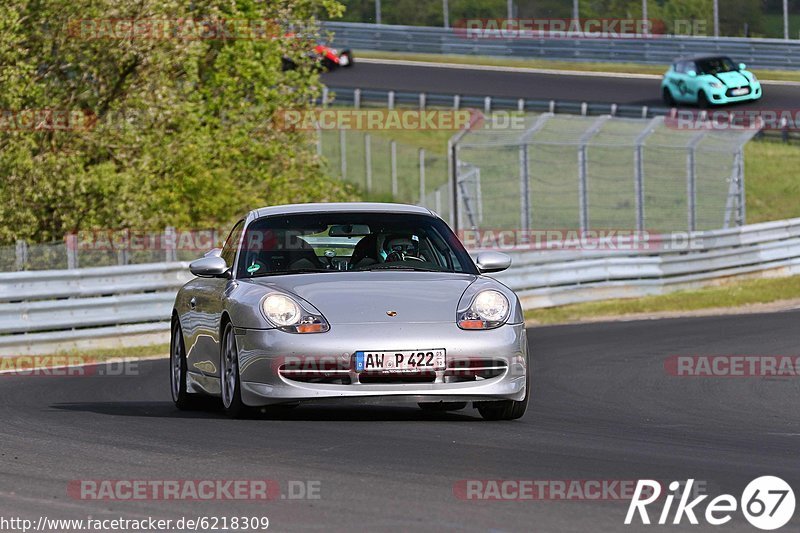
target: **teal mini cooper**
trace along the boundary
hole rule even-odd
[[[705,56],[676,60],[665,74],[661,86],[664,103],[671,107],[677,104],[694,104],[702,108],[716,105],[759,100],[762,96],[761,85],[754,74],[746,69],[744,64],[736,64],[730,58],[722,56]]]

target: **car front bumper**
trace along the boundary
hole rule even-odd
[[[398,324],[388,328],[383,324],[363,324],[333,325],[329,332],[314,334],[294,334],[276,330],[235,329],[239,358],[242,399],[245,404],[253,406],[337,398],[366,399],[378,398],[414,401],[474,401],[507,399],[522,400],[526,392],[526,374],[529,370],[527,342],[524,324],[506,325],[493,330],[464,331],[452,323]],[[447,372],[438,372],[427,381],[416,380],[413,375],[395,379],[397,375],[382,376],[376,381],[369,381],[354,371],[353,356],[356,351],[388,351],[438,349],[446,349]],[[485,366],[491,360],[491,367]]]
[[[717,104],[728,104],[758,100],[762,97],[762,89],[760,83],[757,82],[750,85],[750,91],[748,94],[740,96],[728,96],[729,87],[725,87],[718,89],[713,89],[710,91],[709,98],[710,103]]]

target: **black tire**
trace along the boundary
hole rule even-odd
[[[439,412],[450,411],[457,411],[463,409],[467,407],[467,402],[447,402],[442,401],[438,402],[426,402],[418,403],[418,405],[422,410],[429,411],[435,411]]]
[[[340,59],[339,65],[344,68],[348,68],[352,67],[354,63],[354,59],[351,50],[345,50],[341,52],[339,57]]]
[[[697,104],[700,109],[707,109],[710,107],[710,103],[704,91],[701,91],[698,93]]]
[[[203,407],[202,398],[195,394],[192,394],[187,391],[187,365],[185,347],[181,328],[178,321],[175,318],[172,323],[171,334],[170,357],[170,386],[172,398],[176,407],[181,410],[191,410]]]
[[[241,393],[241,386],[238,361],[238,351],[232,325],[228,323],[225,327],[220,345],[220,376],[221,398],[224,411],[230,418],[241,418],[250,415],[252,410],[242,402]]]
[[[526,380],[525,378],[526,389],[524,398],[520,401],[510,400],[475,402],[475,406],[481,415],[486,420],[513,420],[521,418],[526,413],[530,395],[530,361],[526,368]]]
[[[663,87],[662,97],[663,101],[669,108],[675,107],[677,103],[672,94],[670,89],[667,87]]]

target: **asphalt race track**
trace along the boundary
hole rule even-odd
[[[357,62],[353,67],[324,74],[322,79],[327,85],[335,87],[390,90],[517,98],[639,105],[662,106],[660,80],[635,78],[532,73],[527,72],[457,69],[434,66],[401,65]],[[800,105],[800,85],[782,85],[764,84],[764,96],[759,102],[738,104],[732,108],[797,109]]]
[[[789,378],[691,378],[668,376],[663,361],[671,355],[797,355],[799,313],[612,323],[530,329],[534,358],[533,401],[525,418],[514,422],[484,422],[472,408],[455,414],[435,414],[404,406],[307,406],[250,420],[229,420],[216,410],[184,413],[176,410],[169,399],[167,360],[141,362],[137,376],[48,377],[0,376],[3,412],[0,437],[0,509],[4,517],[115,518],[226,516],[269,516],[270,530],[337,531],[576,531],[754,531],[738,511],[725,527],[682,526],[623,526],[627,503],[619,501],[465,501],[454,496],[454,484],[464,479],[625,480],[648,478],[666,480],[702,479],[712,497],[727,492],[738,498],[748,481],[763,475],[778,475],[795,487],[800,486],[800,381]],[[277,499],[269,502],[215,501],[87,501],[67,496],[68,481],[81,479],[136,480],[269,479],[280,481],[283,491],[291,479],[320,482],[319,500]],[[784,529],[797,531],[797,520]],[[656,521],[661,506],[650,513]]]

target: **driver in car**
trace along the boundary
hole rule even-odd
[[[386,255],[385,262],[391,262],[411,260],[416,261],[427,261],[421,255],[419,249],[419,237],[415,235],[389,235],[384,242],[384,251]]]

